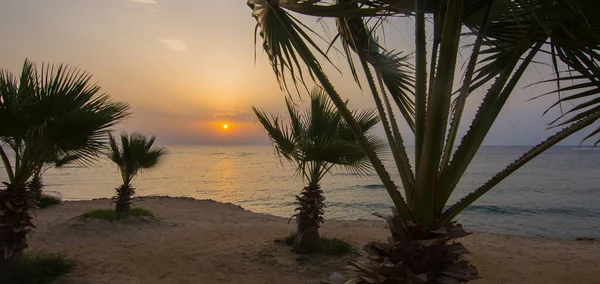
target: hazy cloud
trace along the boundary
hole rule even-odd
[[[132,2],[143,4],[157,4],[157,1],[155,0],[129,0]]]
[[[256,120],[254,113],[253,113],[246,111],[239,110],[235,112],[223,113],[217,113],[213,115],[214,118],[218,120],[230,120],[240,122],[251,122]]]
[[[158,39],[159,42],[164,44],[170,49],[174,51],[183,51],[187,49],[187,47],[185,43],[181,40],[177,39]]]

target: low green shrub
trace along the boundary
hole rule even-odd
[[[1,279],[0,283],[7,284],[49,284],[61,276],[70,272],[75,267],[75,262],[65,257],[64,255],[55,253],[26,253],[24,257],[22,266],[19,269],[13,276],[8,279]]]
[[[321,238],[321,239],[323,246],[323,252],[328,255],[338,256],[348,254],[356,251],[354,247],[349,243],[343,240],[335,238]]]
[[[290,234],[284,237],[281,241],[285,244],[290,246],[294,244],[293,243],[295,238],[296,233],[290,233]]]
[[[39,201],[39,205],[38,203],[39,208],[45,208],[50,206],[59,204],[61,203],[61,199],[58,198],[53,196],[46,195],[42,195],[42,196]]]
[[[130,210],[125,212],[117,212],[112,209],[99,209],[90,211],[80,215],[85,218],[91,218],[100,219],[108,221],[115,221],[129,218],[133,217],[144,216],[154,216],[152,212],[146,209],[140,208],[134,208]]]

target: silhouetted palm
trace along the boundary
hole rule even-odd
[[[365,247],[374,262],[352,263],[361,273],[355,283],[464,283],[477,277],[477,270],[460,257],[467,250],[451,240],[467,234],[452,221],[462,211],[518,169],[552,146],[600,119],[600,18],[596,12],[597,0],[475,0],[419,1],[359,0],[315,1],[249,0],[248,4],[257,23],[257,33],[263,40],[262,44],[282,88],[286,89],[289,83],[304,84],[305,74],[322,86],[367,153],[369,159],[395,205],[393,216],[387,218],[394,239],[391,244],[373,243]],[[451,206],[449,200],[499,114],[526,70],[544,60],[543,55],[550,59],[554,78],[546,81],[552,90],[549,94],[559,94],[554,108],[568,102],[574,104],[551,123],[565,127],[526,153]],[[337,49],[344,51],[352,75],[356,82],[366,82],[378,110],[401,183],[402,194],[355,122],[354,117],[326,74],[321,62],[328,63],[328,55],[317,42],[328,37],[309,30],[305,17],[296,17],[289,11],[319,18],[322,23],[331,18],[337,27],[338,34],[325,44],[330,52]],[[391,15],[410,17],[415,25],[414,58],[385,48],[385,39],[395,31],[380,32]],[[395,118],[396,113],[400,114],[414,135],[415,156],[411,163],[406,152],[403,135]],[[474,105],[481,105],[470,124],[461,126],[467,133],[460,139],[458,135],[467,101],[483,98]],[[472,52],[467,54],[462,83],[454,86],[460,43],[464,39],[463,44]],[[600,128],[595,128],[587,138],[600,133]],[[478,90],[483,96],[469,96]]]
[[[321,179],[330,171],[332,167],[337,165],[358,173],[366,172],[370,167],[366,154],[339,113],[320,89],[314,89],[311,94],[310,109],[301,114],[290,99],[286,99],[289,116],[289,123],[283,123],[278,116],[271,119],[263,112],[253,107],[253,109],[260,122],[267,131],[279,154],[287,160],[296,165],[296,172],[307,180],[308,184],[296,198],[299,205],[295,216],[297,221],[297,233],[293,243],[295,251],[302,253],[322,250],[318,229],[323,221],[324,196],[320,186]],[[366,133],[380,121],[374,110],[367,110],[353,113],[361,130]],[[383,145],[373,136],[366,134],[372,146],[378,148]]]
[[[116,212],[124,212],[129,210],[132,203],[131,198],[135,193],[135,189],[131,186],[131,181],[139,172],[150,170],[156,166],[164,155],[167,153],[165,148],[153,146],[156,137],[152,136],[149,140],[143,134],[134,133],[129,136],[126,134],[121,134],[121,142],[120,149],[112,135],[109,136],[110,140],[110,150],[107,156],[117,165],[122,177],[123,183],[120,187],[116,188],[116,196],[112,198],[116,204],[115,208]]]
[[[27,181],[49,161],[49,157],[57,157],[58,153],[65,156],[76,156],[86,160],[93,159],[107,143],[106,131],[127,116],[128,105],[121,102],[110,102],[108,95],[99,93],[100,87],[90,83],[91,75],[73,68],[62,65],[43,65],[39,70],[30,62],[26,60],[19,78],[6,70],[0,71],[0,140],[2,144],[0,148],[0,156],[7,172],[8,180],[0,191],[0,259],[0,276],[11,273],[19,266],[23,251],[27,246],[26,236],[33,229],[32,220],[29,210],[34,204],[26,185]]]

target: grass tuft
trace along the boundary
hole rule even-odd
[[[39,201],[39,208],[45,208],[54,205],[60,204],[61,202],[62,201],[58,198],[53,196],[46,195],[42,195],[42,196]]]
[[[295,238],[296,233],[290,233],[290,234],[282,239],[282,242],[285,244],[290,246],[294,244],[293,243]]]
[[[52,282],[61,276],[70,272],[75,267],[75,262],[66,258],[64,255],[55,253],[41,253],[31,254],[27,253],[24,257],[22,265],[11,278],[0,281],[2,284],[47,284]]]
[[[335,238],[321,238],[321,239],[323,246],[323,252],[328,255],[339,256],[351,253],[356,251],[354,247],[349,243],[343,240]]]
[[[80,215],[85,218],[91,218],[100,219],[108,221],[115,221],[129,218],[133,217],[144,216],[154,216],[152,212],[146,209],[140,208],[134,208],[126,212],[119,213],[111,209],[99,209],[90,211]]]
[[[321,240],[323,248],[323,253],[327,255],[335,256],[339,256],[351,253],[356,252],[356,249],[349,243],[345,241],[340,239],[334,238],[321,237]],[[291,233],[280,240],[281,242],[287,245],[293,245],[296,233]]]

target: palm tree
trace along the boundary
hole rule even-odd
[[[460,256],[467,251],[462,245],[451,241],[466,234],[454,220],[459,213],[515,171],[561,140],[591,125],[600,118],[600,70],[598,62],[600,58],[600,17],[594,12],[595,0],[455,0],[437,1],[341,0],[334,1],[264,0],[249,0],[248,4],[257,22],[256,28],[263,40],[263,46],[281,86],[285,89],[289,80],[296,84],[304,84],[303,74],[308,74],[322,86],[365,150],[374,168],[394,203],[394,214],[386,218],[393,237],[390,243],[371,243],[364,247],[373,261],[355,261],[351,263],[360,273],[355,283],[455,283],[466,282],[477,277],[477,270]],[[555,88],[550,92],[542,95],[557,94],[558,99],[551,109],[569,101],[574,106],[563,112],[551,125],[565,127],[531,149],[456,203],[449,206],[449,199],[503,107],[528,67],[545,63],[549,57],[554,78],[541,83]],[[358,83],[362,72],[378,109],[404,193],[400,192],[367,140],[355,119],[323,70],[316,55],[327,58],[327,54],[319,46],[313,32],[290,12],[319,17],[333,18],[339,33],[328,43],[328,51],[339,38],[353,76]],[[388,16],[409,16],[415,25],[414,58],[385,48],[375,35],[384,27]],[[465,121],[462,116],[467,101],[477,99],[469,94],[476,91],[483,94],[479,109],[463,137],[458,139],[458,129]],[[411,164],[405,149],[404,139],[395,116],[399,112],[414,135],[415,156]],[[460,42],[472,51],[467,57],[461,84],[454,87]],[[426,34],[428,24],[433,34],[431,44],[427,47]],[[600,128],[595,128],[585,139],[600,133]],[[379,34],[383,39],[389,32]],[[431,51],[428,61],[427,50]]]
[[[121,149],[117,144],[113,136],[109,134],[110,146],[108,156],[117,166],[121,174],[123,183],[120,187],[116,188],[116,196],[112,197],[115,203],[115,211],[119,213],[128,211],[132,203],[131,198],[135,193],[135,188],[132,188],[131,181],[139,172],[146,171],[153,169],[167,152],[165,148],[153,146],[156,138],[153,135],[149,141],[146,136],[138,133],[134,133],[129,136],[124,133],[121,136]]]
[[[286,98],[287,107],[290,119],[289,124],[285,124],[275,115],[271,120],[264,112],[252,107],[259,121],[267,131],[280,156],[292,163],[296,166],[296,172],[308,181],[308,185],[304,187],[296,199],[299,206],[295,215],[297,223],[297,231],[293,245],[295,252],[302,253],[321,251],[321,243],[318,230],[323,220],[324,206],[324,198],[320,183],[323,178],[336,164],[359,174],[369,170],[369,164],[365,153],[345,122],[321,89],[314,88],[310,96],[310,111],[301,114],[290,99]],[[379,119],[373,110],[365,110],[360,112],[353,112],[359,126],[363,132],[367,132],[378,123]],[[375,148],[383,146],[375,136],[367,135],[368,142]]]
[[[26,186],[27,181],[48,162],[48,157],[56,157],[57,153],[62,153],[67,156],[80,156],[85,162],[93,159],[106,143],[106,131],[127,116],[128,105],[121,102],[110,102],[107,94],[99,94],[100,88],[96,85],[90,83],[91,76],[87,73],[65,66],[42,65],[40,69],[26,60],[19,78],[6,70],[0,70],[0,140],[2,144],[0,148],[0,156],[7,172],[8,180],[0,190],[0,257],[0,278],[5,274],[10,274],[19,266],[24,250],[27,246],[27,234],[33,230],[32,218],[29,211],[34,203]]]
[[[82,157],[74,155],[67,155],[63,153],[50,153],[48,159],[45,163],[40,165],[35,171],[31,179],[26,183],[26,187],[30,194],[32,199],[39,202],[42,198],[44,185],[42,176],[45,171],[54,166],[54,167],[59,168],[65,165],[70,164],[76,161]]]

